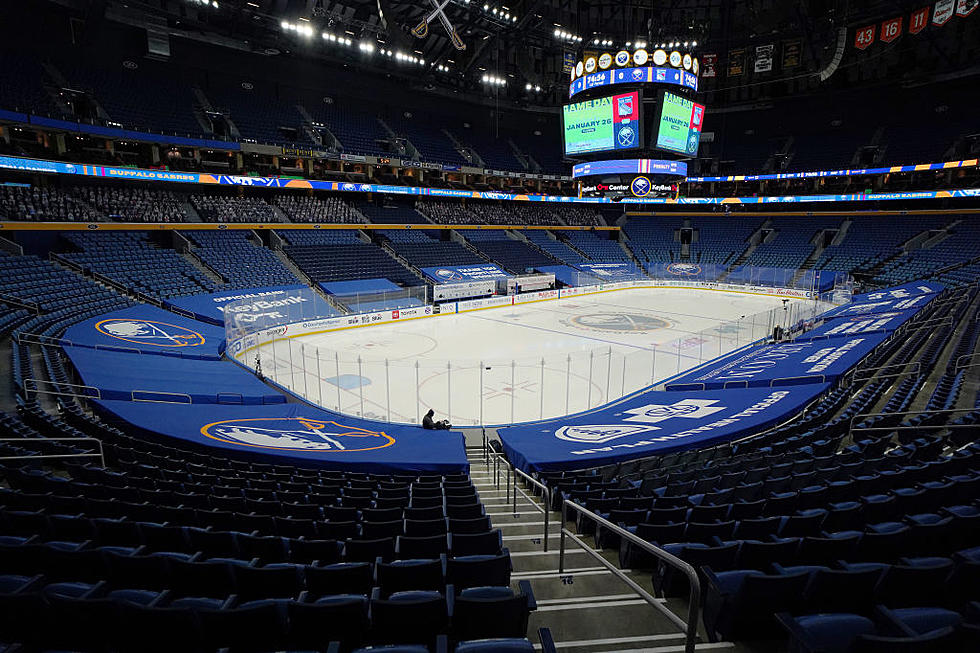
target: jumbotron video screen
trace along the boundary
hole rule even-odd
[[[663,150],[693,156],[698,150],[705,107],[692,101],[675,94],[664,91],[660,103],[661,107],[659,119],[657,125],[655,148]]]
[[[605,151],[628,150],[638,148],[642,141],[641,116],[641,93],[635,92],[620,94],[571,104],[563,106],[563,121],[564,151],[566,156]]]

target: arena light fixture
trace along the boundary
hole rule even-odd
[[[489,74],[484,74],[480,80],[484,83],[493,86],[505,86],[507,82],[505,79]]]

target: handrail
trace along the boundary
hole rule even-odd
[[[53,381],[42,379],[28,378],[24,380],[23,386],[27,400],[31,398],[31,392],[35,395],[42,394],[61,396],[76,397],[92,399],[102,399],[101,389],[94,386],[57,381]],[[42,389],[38,384],[43,384],[45,388],[52,385],[54,389]],[[73,389],[80,389],[82,392],[74,392]]]
[[[14,442],[22,444],[33,441],[52,442],[66,441],[73,442],[94,442],[98,445],[99,453],[61,454],[42,454],[31,456],[12,456],[0,457],[0,460],[12,460],[38,458],[58,458],[81,457],[98,457],[101,463],[101,467],[105,468],[105,462],[102,441],[97,438],[89,437],[76,437],[54,438],[41,437],[43,438],[0,438],[0,442]]]
[[[544,524],[543,549],[546,553],[548,549],[551,504],[552,498],[551,491],[546,485],[535,479],[523,471],[511,465],[511,469],[514,471],[513,480],[514,484],[513,501],[513,511],[516,516],[517,510],[517,493],[519,492],[544,514]],[[517,486],[517,475],[522,477],[528,482],[542,490],[542,496],[546,507],[542,510],[535,501],[526,493]]]
[[[931,415],[947,413],[956,413],[960,412],[965,413],[976,411],[976,407],[970,408],[963,408],[928,410],[926,409],[914,411],[870,413],[860,414],[854,415],[851,419],[848,426],[848,435],[853,435],[855,421],[859,418],[886,416]],[[862,431],[898,430],[911,429],[930,428],[929,425],[903,427],[898,426],[886,427],[870,427],[858,429]],[[932,427],[957,428],[959,425],[932,425]],[[975,428],[975,425],[960,425],[963,426],[970,426]]]
[[[911,370],[878,376],[877,378],[896,378],[900,376],[919,374],[921,371],[921,361],[907,361],[903,363],[896,363],[870,368],[857,368],[850,373],[851,379],[853,382],[869,380],[877,376],[877,372],[894,368],[901,368],[911,366]],[[870,376],[864,376],[871,371]]]
[[[694,653],[697,640],[701,591],[699,578],[694,567],[673,555],[578,504],[570,500],[564,500],[562,512],[564,517],[566,509],[570,508],[594,521],[644,550],[660,560],[679,570],[687,576],[690,589],[688,612],[688,618],[686,622],[674,613],[656,598],[631,579],[620,569],[587,544],[576,534],[570,531],[562,524],[559,554],[559,574],[564,574],[565,542],[567,537],[639,594],[644,600],[659,611],[679,628],[686,633],[685,653]]]
[[[959,370],[980,365],[980,361],[966,363],[962,361],[978,358],[980,352],[973,352],[975,353],[962,355],[956,359],[955,370],[959,371]]]
[[[495,474],[499,488],[499,460],[507,466],[508,478],[506,485],[508,493],[507,502],[512,504],[513,514],[517,514],[517,498],[518,492],[544,515],[543,524],[543,550],[548,551],[551,504],[552,498],[551,490],[547,486],[511,464],[502,452],[492,452],[488,452],[495,462]],[[532,497],[517,486],[517,479],[519,475],[536,487],[542,490],[542,495],[546,506],[543,510]],[[511,489],[513,489],[513,498],[511,498]]]

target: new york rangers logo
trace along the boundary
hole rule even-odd
[[[627,96],[618,98],[618,113],[622,116],[628,116],[633,114],[633,97],[629,95]]]
[[[696,264],[680,263],[674,263],[667,266],[666,270],[669,274],[677,276],[695,276],[701,273],[702,270],[700,266]]]
[[[257,448],[294,451],[323,452],[360,452],[380,449],[393,445],[396,440],[387,433],[342,425],[336,422],[299,417],[266,417],[228,420],[210,423],[201,428],[201,434],[208,438],[229,444]]]
[[[183,327],[159,321],[132,319],[111,319],[98,322],[95,326],[96,330],[108,336],[129,342],[169,348],[190,347],[199,346],[205,344],[205,337],[197,332]]]
[[[725,410],[724,406],[714,406],[718,400],[685,399],[670,405],[651,404],[626,411],[624,414],[632,415],[624,420],[628,422],[638,422],[645,425],[624,424],[614,425],[587,425],[562,427],[554,433],[558,439],[588,444],[598,444],[659,430],[661,427],[651,425],[675,418],[694,420],[705,419],[720,411]]]

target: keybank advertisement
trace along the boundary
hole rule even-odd
[[[684,154],[693,155],[697,153],[705,108],[704,106],[668,92],[664,92],[663,97],[657,135],[657,148]]]
[[[529,425],[499,429],[498,434],[510,461],[525,471],[578,469],[698,447],[703,447],[741,437],[787,420],[830,386],[823,382],[793,387],[732,389],[689,392],[646,391],[604,409]]]
[[[887,334],[879,333],[867,336],[764,345],[722,360],[694,372],[687,374],[665,386],[667,391],[796,385],[803,383],[831,382],[857,364],[887,338]]]
[[[233,313],[239,316],[238,322],[254,322],[260,320],[287,320],[291,317],[312,316],[328,316],[337,313],[327,303],[318,297],[305,285],[256,288],[170,299],[165,302],[178,309],[192,313],[199,319],[218,325],[223,325],[227,307],[231,304]]]
[[[607,150],[619,150],[639,148],[642,133],[640,127],[640,97],[638,91],[565,105],[563,109],[564,142],[566,155],[570,155]]]

